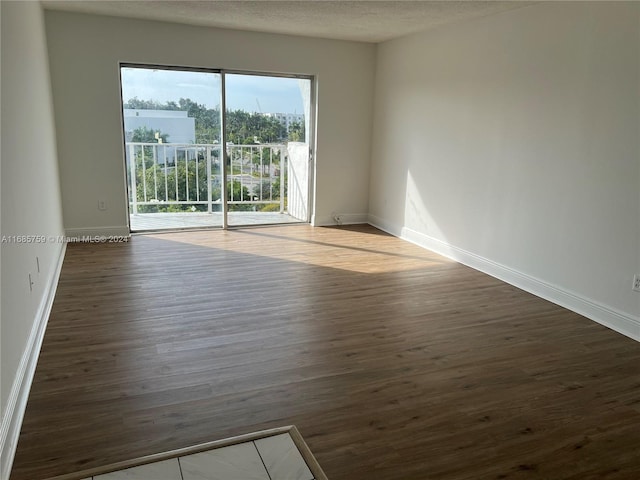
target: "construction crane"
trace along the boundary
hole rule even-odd
[[[263,113],[262,110],[261,106],[257,97],[256,98],[256,102],[258,107],[258,111],[261,115]]]

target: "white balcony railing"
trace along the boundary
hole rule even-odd
[[[278,211],[283,214],[286,208],[288,159],[286,144],[227,145],[227,179],[223,189],[221,162],[221,144],[167,144],[130,142],[126,144],[126,155],[130,210],[131,214],[165,212],[220,212],[222,208],[222,195],[225,190],[229,211]]]

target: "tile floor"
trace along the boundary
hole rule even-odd
[[[83,480],[314,480],[314,477],[288,432],[247,442],[153,463],[88,478]]]

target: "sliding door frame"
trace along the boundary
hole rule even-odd
[[[221,99],[220,103],[221,117],[220,121],[221,129],[221,147],[222,151],[221,158],[221,176],[222,226],[223,231],[228,229],[228,209],[227,186],[227,177],[228,173],[227,168],[228,158],[227,154],[226,111],[226,77],[224,71],[221,70]]]
[[[225,105],[224,111],[226,114],[226,75],[229,74],[295,79],[308,80],[310,84],[309,128],[307,133],[305,124],[305,130],[306,142],[309,147],[308,158],[308,168],[307,195],[307,216],[304,222],[311,223],[312,213],[315,209],[315,192],[316,160],[315,154],[316,126],[316,107],[317,103],[316,94],[316,79],[315,75],[278,73],[271,72],[231,69],[219,69],[223,79],[222,81],[223,89],[222,95]],[[226,195],[225,197],[224,220],[225,229],[228,229],[227,220]],[[224,145],[226,145],[226,128],[225,131],[225,141]],[[225,169],[226,167],[226,156],[225,158]],[[241,224],[236,227],[242,227]]]
[[[316,109],[316,79],[314,75],[280,73],[246,70],[166,65],[129,62],[119,62],[118,72],[121,106],[120,110],[121,120],[121,131],[124,132],[124,113],[122,107],[124,103],[121,68],[132,68],[182,71],[183,72],[198,72],[216,74],[220,74],[220,99],[221,177],[221,192],[222,226],[223,231],[229,229],[228,220],[228,209],[227,186],[228,163],[226,121],[226,75],[231,74],[308,80],[310,84],[309,125],[309,131],[305,128],[306,142],[309,146],[307,196],[308,203],[306,223],[310,223],[315,206],[315,176],[316,164],[315,151]],[[127,181],[126,146],[123,137],[123,157],[125,172],[124,176],[127,211],[127,220],[130,230],[129,191],[130,186]]]

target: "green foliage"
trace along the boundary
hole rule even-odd
[[[178,110],[187,111],[189,117],[195,118],[196,136],[195,142],[203,144],[212,144],[220,141],[220,109],[207,109],[204,104],[198,104],[190,99],[180,98],[178,105]]]
[[[144,163],[141,152],[136,155],[136,198],[138,202],[155,202],[150,205],[139,205],[137,210],[141,213],[207,211],[207,205],[181,204],[166,204],[165,202],[208,202],[206,158],[192,159],[179,158],[175,165],[163,165],[153,164],[152,154],[145,152]],[[249,189],[236,180],[227,182],[227,201],[245,201],[251,199]],[[214,163],[211,170],[212,178],[212,201],[219,202],[221,198],[220,169],[218,164]],[[253,205],[230,205],[230,210],[237,211],[248,211],[253,210]]]
[[[257,211],[262,212],[279,212],[280,210],[280,203],[278,202],[276,203],[272,203],[260,205],[258,206]]]
[[[169,103],[165,104],[162,104],[154,100],[141,100],[135,97],[123,104],[124,108],[131,109],[136,109],[159,110],[178,110],[178,108],[168,108]]]
[[[154,201],[159,203],[152,205],[139,205],[138,210],[142,213],[180,211],[192,211],[192,205],[163,205],[163,202],[180,201],[207,201],[207,181],[206,160],[187,159],[183,158],[176,161],[176,165],[153,165],[153,160],[145,155],[145,167],[143,168],[141,155],[136,155],[136,177],[137,188],[136,197],[138,201]],[[195,210],[206,211],[206,205],[195,205]]]
[[[251,199],[247,186],[242,186],[240,181],[234,180],[231,182],[227,182],[227,197],[228,201],[246,201]],[[229,211],[250,211],[254,209],[252,204],[234,204],[228,206]]]
[[[258,176],[269,176],[269,165],[280,165],[281,153],[280,148],[254,146],[256,147],[240,147],[230,149],[229,157],[231,162],[231,166],[229,170],[229,174],[252,173]],[[251,166],[252,163],[253,171],[250,170]]]
[[[274,173],[270,168],[281,164],[281,153],[279,149],[256,146],[262,144],[304,140],[304,124],[294,123],[288,135],[286,127],[275,118],[239,110],[228,110],[227,115],[227,140],[236,145],[256,145],[255,148],[232,149],[229,170],[230,175],[252,175],[263,179],[261,185],[254,187],[252,192],[237,179],[227,182],[227,200],[231,202],[252,200],[252,194],[259,200],[274,202],[267,204],[229,204],[229,211],[280,211],[280,176],[271,177]],[[138,205],[138,212],[164,212],[207,211],[207,205],[195,205],[189,202],[208,202],[206,159],[202,152],[197,159],[185,157],[184,151],[174,164],[153,164],[154,147],[148,146],[136,150],[136,198],[138,202],[154,202],[150,205]],[[124,104],[125,108],[140,109],[186,111],[188,116],[195,119],[196,143],[205,144],[220,143],[220,108],[210,109],[189,99],[181,98],[178,102],[172,101],[162,103],[152,100],[141,100],[135,97]],[[220,152],[215,148],[212,152],[212,199],[215,203],[221,199]],[[158,143],[155,131],[146,127],[140,127],[134,131],[132,142]],[[169,135],[158,132],[163,143],[169,143]],[[167,204],[176,200],[185,204]],[[286,196],[286,178],[284,188]]]
[[[288,137],[289,141],[296,142],[303,142],[305,139],[305,123],[295,122],[290,124]]]
[[[280,198],[280,177],[276,177],[274,178],[267,178],[262,181],[262,192],[260,192],[260,186],[256,186],[254,189],[254,195],[260,200],[266,201],[273,200],[279,202]],[[285,182],[284,187],[284,195],[286,199],[286,193],[287,187]]]
[[[158,143],[158,139],[161,138],[163,143],[167,143],[169,135],[150,129],[145,126],[142,126],[135,129],[132,136],[131,140],[132,142],[151,143]],[[156,133],[159,135],[156,139]]]
[[[251,113],[241,110],[227,110],[227,141],[240,145],[251,145],[257,143],[276,143],[287,140],[287,128],[276,119],[261,114]],[[161,103],[154,100],[141,100],[135,97],[124,104],[124,108],[133,109],[167,110],[176,111],[187,111],[189,117],[195,118],[196,139],[194,143],[211,144],[220,141],[220,108],[209,109],[203,104],[199,104],[189,99],[181,98],[178,102],[172,101]],[[301,126],[303,133],[305,126]],[[151,141],[155,143],[154,137]],[[303,138],[296,134],[298,138]]]
[[[262,181],[261,190],[259,185],[254,188],[254,194],[259,200],[266,201],[272,201],[273,203],[258,205],[257,211],[266,212],[271,212],[280,211],[280,204],[281,192],[280,188],[281,182],[281,178],[279,175],[278,177],[266,178]],[[285,175],[282,194],[283,194],[285,201],[285,207],[286,209],[287,193],[287,188],[286,173]]]
[[[242,110],[237,110],[233,111],[227,111],[227,140],[235,144],[244,145],[251,145],[257,143],[276,143],[285,140],[287,135],[286,127],[276,119],[261,114],[253,113],[249,113]]]

